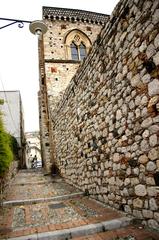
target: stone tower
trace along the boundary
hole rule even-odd
[[[40,70],[40,82],[39,103],[40,121],[41,143],[43,162],[46,170],[49,171],[53,161],[52,156],[52,152],[54,148],[54,143],[52,131],[53,131],[53,126],[52,112],[62,96],[71,79],[75,74],[79,66],[83,61],[101,30],[108,20],[109,16],[104,14],[80,10],[49,7],[43,7],[43,19],[48,27],[48,31],[39,42]]]

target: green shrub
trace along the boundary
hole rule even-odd
[[[2,177],[8,169],[13,159],[13,153],[11,149],[11,145],[12,145],[10,136],[4,129],[3,123],[2,120],[2,115],[0,115],[0,177]]]
[[[19,149],[19,145],[15,137],[11,135],[9,136],[10,138],[10,146],[13,153],[13,156],[14,154],[16,161],[19,157],[19,152],[18,154]]]
[[[3,105],[4,103],[4,99],[0,99],[0,105]]]

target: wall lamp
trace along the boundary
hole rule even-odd
[[[39,20],[33,21],[29,21],[17,19],[16,19],[0,18],[0,22],[2,19],[2,21],[6,21],[11,22],[7,24],[0,27],[0,30],[4,28],[8,27],[14,24],[18,24],[19,29],[24,27],[24,23],[29,23],[29,28],[30,32],[36,35],[41,35],[46,33],[47,31],[47,26],[43,21]]]

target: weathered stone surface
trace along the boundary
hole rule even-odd
[[[137,210],[133,210],[133,215],[138,219],[143,219],[143,216],[141,211]]]
[[[159,212],[155,212],[154,215],[155,221],[156,219],[158,223],[159,221]]]
[[[119,153],[115,153],[113,156],[113,161],[115,162],[119,162],[120,158],[120,154]]]
[[[145,130],[142,135],[144,137],[142,138],[146,138],[145,139],[149,137],[150,134],[148,130]]]
[[[147,47],[146,52],[146,54],[148,58],[150,58],[155,54],[156,50],[154,45],[152,44],[151,44]]]
[[[157,65],[159,65],[159,52],[155,54],[153,58],[154,63]]]
[[[143,209],[142,211],[143,215],[145,218],[149,218],[149,219],[153,218],[153,211]]]
[[[152,17],[154,24],[158,23],[159,21],[159,9],[155,9],[157,10],[155,11],[153,16]]]
[[[156,163],[157,168],[159,171],[159,160],[157,160]]]
[[[133,204],[134,208],[142,208],[143,206],[143,201],[139,198],[137,198],[133,200]]]
[[[130,214],[132,213],[132,210],[129,205],[128,205],[124,206],[125,213],[126,212]]]
[[[152,118],[150,117],[146,118],[142,123],[141,126],[144,128],[149,128],[147,127],[151,126],[152,122]]]
[[[138,196],[145,196],[147,194],[146,187],[144,185],[140,184],[139,183],[136,187],[135,185],[135,194]]]
[[[157,49],[159,46],[159,35],[158,33],[154,40],[154,44]]]
[[[151,134],[156,133],[159,131],[159,126],[157,125],[153,125],[149,127],[149,130]]]
[[[147,155],[143,154],[145,155],[142,155],[140,156],[138,161],[140,162],[138,163],[144,164],[148,162],[148,158]]]
[[[158,136],[155,134],[154,134],[150,136],[149,141],[150,146],[153,147],[157,145],[158,141]]]
[[[159,94],[159,80],[155,79],[153,81],[148,84],[148,90],[149,96],[153,96]]]
[[[157,148],[153,148],[149,151],[148,156],[150,160],[154,160],[158,158],[159,158],[159,149]]]
[[[154,162],[150,161],[149,161],[146,166],[147,171],[154,171],[156,168],[156,164]]]
[[[147,177],[146,180],[146,184],[148,185],[152,185],[152,186],[156,185],[153,177]]]
[[[151,219],[149,220],[148,221],[148,225],[150,228],[154,228],[158,229],[159,228],[159,224],[157,223],[158,222],[152,219]]]
[[[145,139],[144,138],[141,142],[141,151],[143,152],[147,152],[149,149],[149,144],[147,140]]]
[[[157,191],[156,187],[147,187],[147,191],[149,196],[157,196]]]
[[[158,207],[155,199],[153,198],[152,197],[149,201],[150,209],[153,210],[158,210]]]
[[[139,85],[140,83],[141,85],[141,78],[139,74],[135,75],[131,80],[131,83],[132,87],[135,87]]]
[[[120,109],[118,110],[117,110],[116,114],[116,118],[117,120],[121,119],[122,115],[122,113]]]

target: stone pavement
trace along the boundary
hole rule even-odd
[[[141,228],[141,226],[133,226],[131,223],[132,218],[128,217],[123,213],[115,210],[83,195],[84,194],[74,187],[66,184],[62,178],[58,177],[51,178],[50,176],[44,176],[43,171],[26,171],[22,170],[17,174],[8,191],[5,199],[3,209],[0,210],[0,239],[15,239],[19,240],[34,239],[66,239],[70,239],[79,240],[90,239],[103,240],[101,239],[111,240],[121,236],[122,237],[132,236],[131,240],[159,240],[159,233]]]

